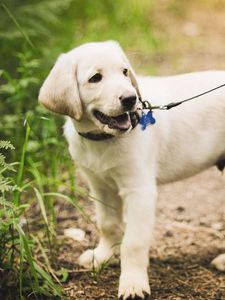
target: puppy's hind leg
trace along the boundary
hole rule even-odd
[[[213,265],[218,271],[225,272],[225,253],[223,254],[221,254],[214,259],[212,260],[211,265]],[[216,164],[217,168],[221,171],[224,172],[225,164],[225,160],[224,158],[219,160],[218,161]]]
[[[115,255],[117,255],[119,251],[123,229],[122,210],[122,202],[120,198],[115,191],[111,191],[105,188],[101,188],[97,190],[95,187],[96,209],[97,219],[97,223],[100,235],[100,239],[98,245],[95,249],[91,249],[86,251],[80,256],[79,260],[79,264],[84,267],[90,269],[96,268],[100,268],[104,263],[111,264],[115,264]]]

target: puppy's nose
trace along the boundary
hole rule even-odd
[[[135,106],[137,99],[136,95],[132,95],[127,97],[122,96],[118,98],[120,99],[122,105],[125,110],[130,110]]]

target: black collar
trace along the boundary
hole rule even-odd
[[[114,137],[113,135],[106,133],[95,133],[89,132],[85,133],[81,132],[78,132],[79,135],[87,139],[94,141],[101,141],[110,139]]]
[[[101,141],[110,139],[114,137],[114,135],[103,132],[102,133],[84,132],[78,132],[79,135],[89,140],[96,141]],[[137,111],[133,112],[130,112],[130,116],[132,127],[133,130],[137,125],[139,121],[139,115]]]

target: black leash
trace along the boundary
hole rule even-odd
[[[179,105],[194,99],[202,96],[209,93],[214,91],[223,87],[225,87],[225,84],[223,84],[221,85],[206,91],[199,94],[186,99],[182,100],[178,102],[172,102],[168,104],[159,106],[152,106],[149,101],[145,100],[146,101],[143,101],[140,99],[141,102],[143,107],[141,108],[143,109],[156,110],[154,109],[164,110],[168,110]]]
[[[162,110],[168,110],[172,108],[177,106],[194,99],[202,96],[209,93],[214,91],[223,87],[225,87],[225,84],[221,84],[223,85],[218,86],[206,91],[186,99],[182,100],[178,102],[172,102],[168,104],[159,106],[152,106],[150,102],[147,100],[145,100],[143,101],[140,96],[139,99],[143,107],[138,109],[141,110],[141,115],[139,119],[139,124],[141,125],[141,129],[144,130],[145,130],[148,125],[154,125],[156,121],[153,115],[153,110],[157,110],[155,109]],[[146,112],[145,114],[144,110],[148,110],[147,114]]]

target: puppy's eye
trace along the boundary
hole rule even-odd
[[[128,69],[124,68],[123,70],[123,74],[126,76],[128,76]]]
[[[96,83],[101,81],[103,76],[99,73],[96,73],[96,74],[92,76],[89,80],[90,83]]]

